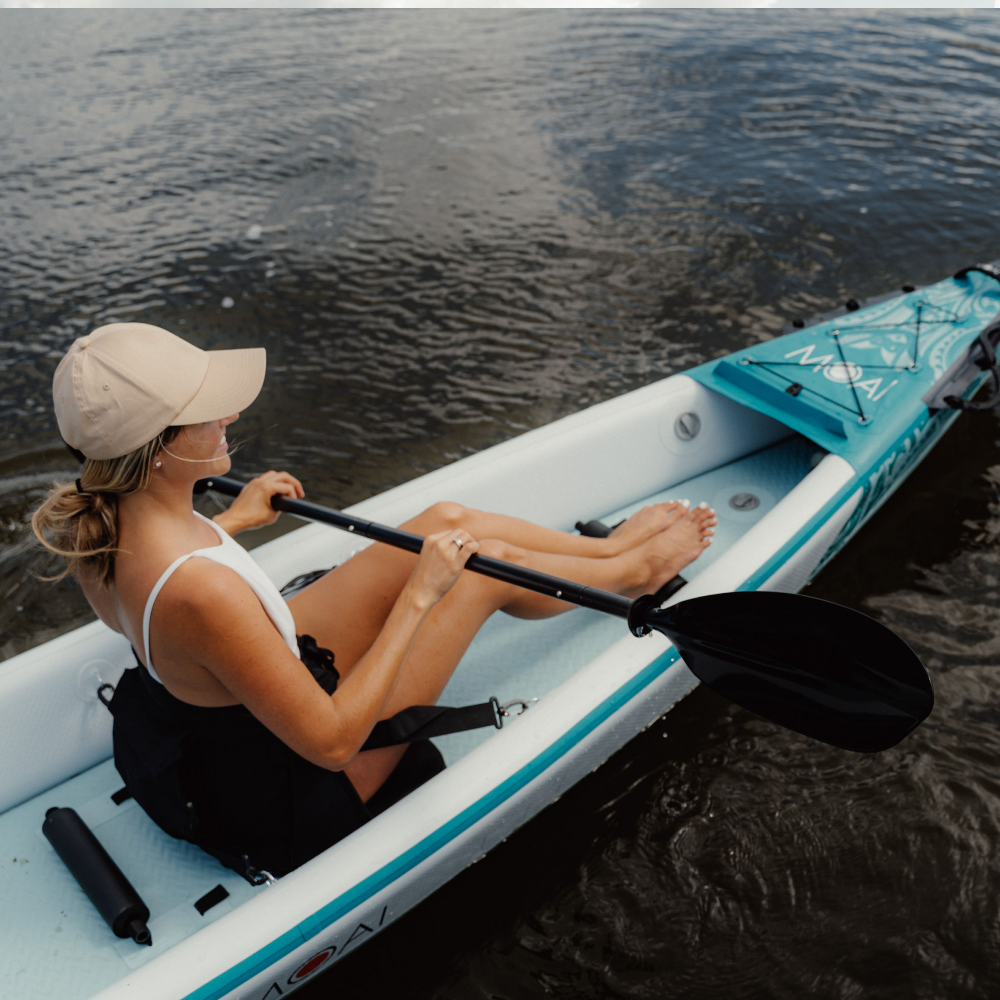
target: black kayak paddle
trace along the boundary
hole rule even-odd
[[[475,553],[465,568],[560,600],[626,619],[630,631],[638,637],[655,630],[668,637],[699,681],[741,706],[788,729],[844,749],[863,752],[883,751],[897,744],[928,716],[933,706],[933,690],[925,667],[905,642],[887,627],[856,610],[802,595],[754,591],[725,593],[694,598],[664,609],[650,594],[634,600]],[[422,548],[423,537],[304,501],[276,495],[271,507],[416,553]],[[214,477],[197,482],[195,493],[210,489],[235,498],[246,484],[226,477]]]

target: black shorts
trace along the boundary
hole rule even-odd
[[[366,806],[344,772],[327,770],[299,756],[241,705],[216,708],[193,706],[174,697],[141,666],[122,675],[112,700],[115,764],[127,787],[146,812],[169,834],[196,843],[244,875],[247,865],[281,875],[291,871],[355,830],[444,767],[440,754],[428,741],[411,744],[395,771]],[[302,659],[324,689],[332,693],[338,680],[332,653],[319,647],[308,635],[298,638]]]

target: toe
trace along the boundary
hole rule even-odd
[[[659,505],[659,513],[662,518],[662,522],[665,526],[669,527],[685,514],[687,509],[678,501],[673,501]]]

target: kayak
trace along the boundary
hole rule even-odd
[[[434,738],[449,767],[317,858],[280,879],[254,886],[194,846],[161,832],[123,788],[111,757],[111,717],[102,700],[134,662],[127,641],[97,621],[0,663],[0,749],[7,764],[0,779],[0,896],[3,900],[0,990],[4,996],[163,1000],[274,1000],[326,970],[495,846],[691,691],[698,683],[668,640],[658,632],[637,640],[621,620],[580,608],[534,623],[497,614],[484,625],[443,694],[442,705],[513,701],[525,709],[498,728],[480,729]],[[396,525],[441,499],[498,511],[566,530],[595,519],[611,525],[647,504],[668,499],[706,500],[719,514],[714,543],[685,572],[669,604],[704,595],[747,590],[797,592],[847,543],[943,435],[995,366],[1000,334],[1000,269],[982,264],[931,286],[903,290],[792,325],[785,334],[581,411],[366,500],[349,513]],[[115,936],[41,832],[46,813],[56,807],[75,809],[147,904],[152,946]],[[253,555],[278,586],[348,559],[369,542],[325,525],[312,523],[253,550]]]

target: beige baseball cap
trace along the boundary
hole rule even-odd
[[[121,457],[151,441],[168,426],[201,423],[234,414],[250,405],[261,390],[266,366],[266,351],[262,348],[204,351],[164,329],[143,323],[113,323],[76,340],[58,365],[53,380],[53,398],[59,431],[66,442],[92,460]]]

